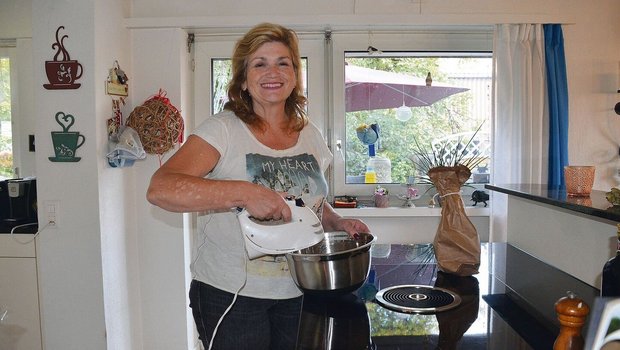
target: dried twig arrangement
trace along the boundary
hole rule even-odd
[[[414,136],[415,147],[413,154],[410,158],[413,162],[418,170],[422,175],[418,176],[418,183],[427,184],[433,184],[427,174],[431,169],[441,167],[453,167],[460,165],[467,167],[471,171],[487,158],[486,156],[481,156],[477,150],[471,152],[470,148],[477,134],[482,127],[482,123],[467,142],[463,143],[463,139],[459,139],[454,148],[450,143],[445,142],[436,148],[434,147],[423,148]]]

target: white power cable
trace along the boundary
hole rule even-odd
[[[248,261],[247,256],[244,256],[244,280],[240,287],[237,290],[234,295],[233,299],[231,303],[224,312],[218,321],[214,329],[209,345],[209,350],[213,349],[212,348],[217,331],[221,323],[225,317],[234,305],[240,292],[245,286],[247,282],[247,263]],[[246,251],[246,245],[245,240],[242,233],[241,237],[243,244],[244,251]]]
[[[21,227],[23,227],[36,225],[39,223],[30,223],[26,224],[18,225],[12,228],[10,232],[11,237],[18,243],[24,245],[28,244],[34,241],[37,236],[49,226],[53,222],[48,222],[40,229],[33,235],[32,239],[29,240],[24,242],[17,239],[14,233],[15,230]]]

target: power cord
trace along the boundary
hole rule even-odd
[[[33,235],[32,239],[29,240],[24,242],[25,241],[20,241],[15,235],[14,231],[19,228],[29,226],[38,225],[38,223],[30,223],[26,224],[18,225],[12,228],[10,232],[11,237],[18,243],[24,245],[28,244],[34,241],[37,236],[46,229],[49,225],[53,225],[56,224],[52,221],[49,221]]]
[[[221,323],[230,310],[231,310],[235,303],[240,292],[243,288],[245,285],[247,281],[247,260],[245,260],[244,269],[245,277],[244,281],[237,291],[235,293],[233,299],[231,303],[224,312],[218,321],[214,329],[209,346],[209,350],[212,349],[213,343],[218,329]]]
[[[240,287],[239,287],[235,293],[232,301],[220,318],[217,323],[214,329],[209,345],[209,350],[213,349],[212,348],[217,331],[221,323],[225,317],[234,305],[240,292],[245,286],[247,282],[247,266],[248,258],[247,253],[244,257],[244,280]],[[245,238],[244,240],[243,232],[241,232],[241,239],[243,243],[243,247],[245,252],[247,252]]]

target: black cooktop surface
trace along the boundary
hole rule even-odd
[[[509,245],[501,243],[482,244],[480,274],[468,277],[460,277],[438,271],[431,244],[395,245],[377,245],[373,247],[371,272],[366,283],[357,292],[335,299],[305,296],[298,337],[298,349],[527,349],[551,349],[559,330],[553,304],[569,290],[574,292],[591,306],[598,295],[598,290],[556,269]],[[431,297],[428,288],[459,296],[458,305],[443,309],[414,312],[385,305],[384,292],[395,286],[409,286],[403,296],[395,297],[411,304],[414,299],[425,300],[424,296]],[[584,338],[588,329],[584,329]]]

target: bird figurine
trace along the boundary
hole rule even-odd
[[[426,86],[431,86],[432,84],[432,77],[430,72],[428,72],[426,79]]]

